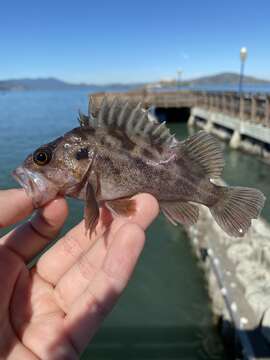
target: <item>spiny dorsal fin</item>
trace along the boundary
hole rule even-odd
[[[89,104],[89,108],[88,111],[89,117],[91,117],[95,118],[97,115],[99,107],[97,103],[96,98],[94,96],[90,96]]]
[[[204,131],[200,131],[183,142],[182,145],[186,151],[189,159],[202,169],[203,172],[208,175],[212,178],[220,176],[224,167],[224,163],[223,154],[219,142],[210,134]]]
[[[110,102],[105,95],[98,109],[97,106],[93,98],[90,98],[90,115],[93,120],[90,119],[91,126],[109,128],[118,128],[125,132],[130,137],[137,135],[145,139],[154,144],[169,146],[173,145],[176,141],[173,134],[172,136],[169,130],[166,126],[165,122],[161,124],[156,120],[153,114],[150,115],[148,111],[142,108],[141,104],[128,101],[124,101],[116,97]]]
[[[85,115],[79,110],[79,115],[78,120],[81,127],[89,127],[90,125],[90,119],[89,117]]]

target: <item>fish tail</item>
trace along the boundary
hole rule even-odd
[[[220,197],[216,204],[209,208],[214,218],[219,225],[228,235],[236,237],[243,237],[251,225],[251,220],[258,218],[265,201],[265,197],[263,193],[257,189],[244,187],[219,187]]]

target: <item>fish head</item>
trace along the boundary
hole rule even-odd
[[[79,191],[85,175],[90,164],[93,151],[89,148],[89,143],[75,132],[76,128],[72,131],[57,139],[47,144],[43,145],[38,148],[24,160],[23,164],[16,169],[13,173],[13,177],[18,181],[32,199],[33,205],[37,208],[45,204],[55,198],[58,194],[62,196],[68,195],[73,196],[73,194]]]

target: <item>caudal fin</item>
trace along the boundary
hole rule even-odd
[[[262,192],[254,188],[238,187],[220,187],[220,192],[221,196],[220,199],[210,210],[214,218],[219,225],[228,235],[236,237],[243,237],[251,225],[251,220],[258,218],[265,201],[265,197]]]

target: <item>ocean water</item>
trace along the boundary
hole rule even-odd
[[[172,226],[161,215],[148,230],[146,245],[134,275],[120,301],[105,322],[83,355],[82,359],[118,359],[183,359],[187,360],[214,359],[226,359],[221,340],[212,322],[211,306],[208,298],[206,285],[188,240],[182,228]],[[77,125],[77,110],[87,111],[87,92],[83,90],[51,92],[13,92],[0,94],[0,189],[18,186],[10,175],[11,171],[20,164],[26,155],[41,144],[57,137]],[[225,148],[227,163],[224,178],[232,184],[256,186],[270,195],[269,183],[270,183],[269,167],[259,162],[253,157]],[[70,200],[70,215],[63,231],[66,231],[82,219],[82,206],[81,202]],[[188,135],[186,125],[180,123],[171,125],[179,138],[184,138]],[[270,220],[270,207],[268,202],[263,215]]]

